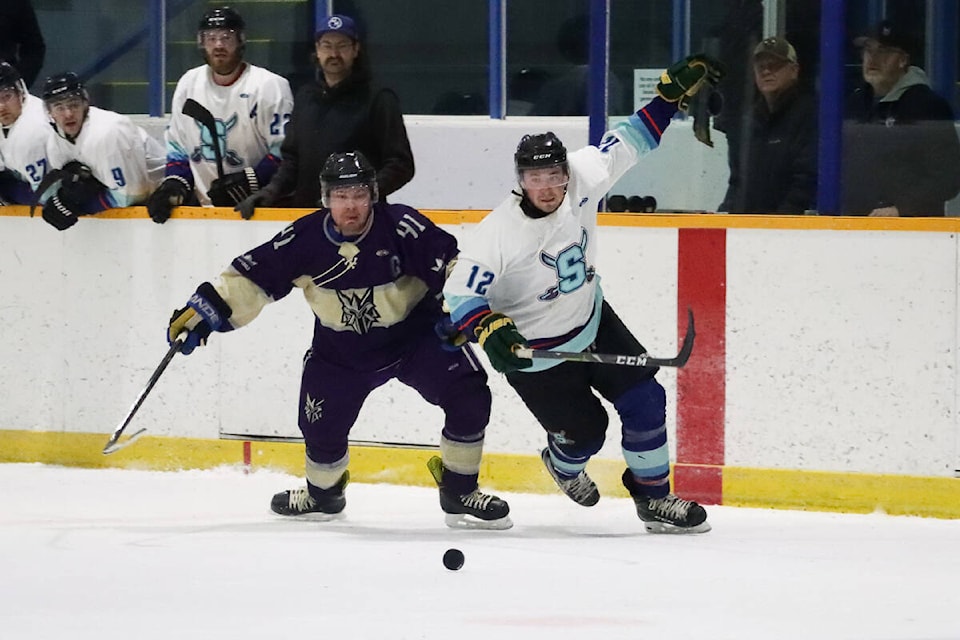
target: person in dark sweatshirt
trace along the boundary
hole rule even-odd
[[[325,161],[334,152],[359,151],[375,166],[380,197],[384,198],[410,181],[414,174],[414,161],[397,94],[390,89],[374,86],[362,41],[355,21],[349,16],[334,14],[316,31],[315,48],[317,67],[316,82],[308,83],[297,92],[292,116],[286,127],[286,136],[281,148],[281,167],[268,185],[236,206],[244,217],[250,217],[256,207],[281,206],[316,208],[320,198],[318,177]]]
[[[923,70],[911,64],[913,54],[917,49],[915,39],[891,22],[883,21],[854,42],[861,49],[864,84],[853,93],[848,102],[843,131],[842,214],[849,215],[889,216],[945,216],[945,203],[960,192],[960,147],[949,103],[933,91]]]
[[[817,108],[813,96],[803,88],[799,80],[800,67],[795,48],[783,37],[771,37],[763,40],[755,47],[753,54],[753,72],[757,93],[749,115],[749,126],[738,164],[731,165],[727,193],[718,210],[733,213],[772,214],[800,214],[815,207],[817,178]]]

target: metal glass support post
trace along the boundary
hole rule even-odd
[[[149,33],[148,68],[147,72],[148,82],[148,111],[150,116],[159,117],[164,115],[165,107],[165,50],[166,0],[150,0],[149,13],[150,17],[149,26]]]
[[[927,0],[926,9],[928,41],[926,67],[930,77],[932,88],[940,95],[949,102],[956,116],[958,110],[958,99],[956,81],[958,71],[956,53],[960,44],[956,27],[958,21],[958,0]]]
[[[506,112],[506,0],[488,0],[488,78],[489,114],[492,119],[505,119]]]
[[[599,144],[601,137],[607,131],[608,100],[609,45],[610,35],[609,29],[610,0],[590,0],[589,32],[588,104],[589,123],[588,142],[593,145]]]
[[[786,11],[785,6],[786,0],[775,0],[763,2],[763,38],[785,34],[786,29]]]
[[[689,0],[672,0],[672,9],[671,58],[672,62],[687,56],[690,50],[690,42],[689,15],[690,11]]]
[[[840,212],[841,179],[842,127],[844,92],[843,69],[846,33],[845,26],[846,0],[821,0],[820,67],[819,138],[819,161],[817,210],[822,215],[834,215]]]
[[[325,24],[328,17],[333,13],[332,0],[315,0],[314,5],[314,32],[319,29],[321,25]]]

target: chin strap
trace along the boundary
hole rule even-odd
[[[513,194],[521,198],[520,207],[524,214],[528,217],[535,219],[543,218],[551,214],[553,212],[545,212],[537,208],[528,197],[525,191],[520,192],[512,191]],[[564,197],[566,194],[566,188],[564,191]]]

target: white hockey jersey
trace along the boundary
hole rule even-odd
[[[41,99],[32,95],[28,95],[20,116],[0,137],[0,165],[16,174],[19,179],[29,184],[34,191],[47,172],[48,166],[46,145],[48,138],[54,133]]]
[[[606,134],[598,146],[588,146],[568,154],[570,177],[565,198],[556,211],[541,218],[532,218],[522,213],[520,196],[512,194],[479,223],[460,243],[460,253],[443,291],[454,325],[463,328],[471,325],[471,319],[485,313],[487,309],[509,316],[531,346],[577,351],[587,348],[595,339],[602,295],[596,270],[598,205],[611,186],[646,153],[658,146],[661,129],[652,131],[636,115]],[[534,361],[525,371],[535,371],[555,366],[557,362]]]
[[[167,175],[180,175],[193,182],[200,205],[211,205],[207,192],[218,174],[210,133],[196,121],[182,113],[183,104],[190,97],[210,111],[216,121],[225,174],[241,171],[246,167],[256,167],[268,155],[274,156],[279,164],[280,148],[293,106],[293,97],[287,80],[265,69],[248,63],[239,78],[228,87],[214,84],[209,66],[205,65],[188,70],[179,80],[172,99],[171,116],[166,133]]]
[[[108,188],[103,203],[105,209],[131,206],[143,203],[162,181],[165,157],[162,144],[150,136],[127,116],[91,106],[78,136],[72,143],[56,132],[48,137],[47,152],[50,168],[60,168],[74,160],[81,162],[90,168],[92,175]]]

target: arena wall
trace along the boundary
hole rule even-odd
[[[658,374],[668,393],[668,424],[677,490],[708,503],[960,516],[960,427],[958,423],[958,221],[765,216],[601,215],[599,271],[608,299],[653,355],[673,356],[686,327],[686,308],[694,310],[697,329],[696,345],[688,366]],[[220,432],[295,437],[300,362],[310,340],[312,316],[298,293],[268,307],[250,327],[222,336],[189,357],[177,355],[137,415],[131,429],[147,428],[146,438],[107,457],[100,450],[167,350],[164,334],[168,318],[201,281],[214,279],[237,254],[268,239],[302,211],[262,210],[249,222],[227,209],[181,209],[163,226],[154,225],[142,208],[114,210],[86,219],[62,234],[19,207],[0,208],[0,281],[2,285],[0,359],[0,461],[173,469],[233,464],[279,467],[302,473],[301,445],[220,440]],[[538,461],[544,434],[499,375],[493,373],[494,411],[486,438],[485,486],[518,491],[555,491]],[[410,390],[392,382],[372,395],[351,436],[356,439],[434,445],[443,417]],[[423,462],[431,451],[353,447],[351,469],[356,480],[429,484]],[[606,445],[590,468],[605,494],[622,495],[618,423],[613,418]],[[483,216],[483,211],[427,211],[430,216],[459,237]]]

